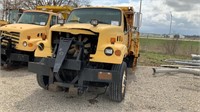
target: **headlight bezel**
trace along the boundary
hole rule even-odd
[[[106,47],[104,50],[104,54],[108,56],[112,56],[114,52],[114,49],[111,47]]]
[[[38,45],[38,49],[41,51],[45,50],[44,49],[44,43],[39,43]]]
[[[29,44],[25,41],[21,44],[25,47],[29,46],[27,45]]]

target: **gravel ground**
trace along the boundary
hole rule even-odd
[[[96,102],[90,103],[89,100],[95,97],[99,93],[103,92],[105,89],[92,88],[82,96],[79,96],[62,92],[52,92],[41,89],[37,84],[35,74],[27,71],[27,68],[22,68],[10,71],[7,71],[3,69],[0,70],[0,112],[200,112],[200,77],[187,74],[157,74],[156,76],[152,76],[152,71],[151,67],[138,67],[135,73],[129,70],[128,79],[127,91],[126,95],[125,100],[120,103],[113,102],[108,99],[108,93],[102,95],[97,98]]]

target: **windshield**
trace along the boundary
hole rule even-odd
[[[50,15],[46,13],[36,12],[24,12],[18,21],[18,23],[31,24],[45,26],[47,24],[49,16]]]
[[[117,9],[103,8],[84,8],[86,9],[82,8],[84,9],[77,9],[73,11],[72,12],[69,17],[67,21],[67,23],[73,22],[84,23],[90,23],[91,19],[97,19],[99,22],[99,24],[107,24],[119,26],[121,25],[121,11]]]

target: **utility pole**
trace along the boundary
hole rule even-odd
[[[142,12],[141,14],[142,4],[142,0],[140,0],[140,5],[139,12],[136,12],[136,13],[138,17],[137,18],[138,20],[136,22],[137,26],[136,24],[136,31],[140,32],[139,31],[140,25],[141,25],[141,21],[139,20],[143,19],[141,17]],[[135,19],[136,19],[136,18],[135,17]]]
[[[140,5],[139,14],[141,15],[142,4],[142,0],[140,0]],[[139,20],[140,21],[141,17],[140,15]],[[138,27],[138,31],[139,33],[139,29]],[[142,23],[140,23],[140,24],[141,24]]]
[[[169,36],[171,34],[172,24],[172,12],[170,10],[170,25],[169,32]]]
[[[142,4],[142,0],[140,0],[140,8],[139,12],[141,15]]]

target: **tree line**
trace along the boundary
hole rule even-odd
[[[36,6],[47,6],[45,5],[54,6],[63,6],[68,5],[74,7],[88,6],[90,4],[90,0],[1,0],[0,3],[0,5],[3,7],[0,7],[0,15],[1,15],[0,19],[7,19],[8,11],[14,9],[35,9]]]

